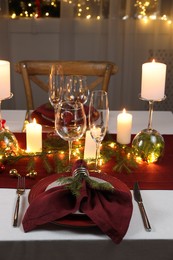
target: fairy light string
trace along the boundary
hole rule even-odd
[[[73,12],[75,18],[92,19],[96,19],[100,20],[100,19],[109,17],[109,12],[111,1],[103,0],[42,0],[29,0],[23,1],[13,0],[9,0],[9,13],[11,18],[15,19],[19,17],[22,18],[57,17],[61,17],[61,5],[66,4]],[[159,20],[168,22],[168,25],[172,23],[170,11],[172,7],[172,2],[166,3],[165,4],[164,0],[160,1],[156,0],[136,0],[130,4],[131,13],[131,17],[126,12],[126,5],[128,5],[128,0],[124,6],[125,10],[124,11],[125,13],[122,19],[125,20],[129,18],[132,18],[143,20],[145,22],[155,20]]]
[[[48,137],[43,140],[43,149],[41,153],[28,153],[24,150],[19,147],[18,151],[15,154],[10,152],[8,147],[8,154],[6,154],[5,150],[1,150],[1,156],[0,161],[1,165],[10,165],[15,168],[15,167],[20,160],[21,165],[23,160],[25,161],[24,165],[26,165],[26,171],[29,172],[35,171],[37,163],[45,169],[48,174],[55,173],[59,173],[63,172],[68,165],[68,147],[67,142],[59,138]],[[123,172],[130,173],[142,163],[150,163],[155,162],[155,158],[157,154],[157,150],[151,150],[148,154],[149,149],[146,145],[146,156],[140,157],[130,145],[123,145],[116,143],[114,135],[107,135],[105,139],[102,143],[100,151],[99,164],[100,169],[104,168],[105,165],[110,163],[111,167],[111,171],[119,173]],[[84,150],[85,138],[73,142],[72,158],[74,162],[79,159],[83,159]],[[88,166],[90,170],[94,169],[95,159],[87,159],[86,161]]]

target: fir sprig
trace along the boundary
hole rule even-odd
[[[73,177],[63,177],[58,179],[58,182],[65,185],[66,189],[69,189],[74,196],[76,197],[80,195],[80,191],[82,187],[82,183],[84,179],[89,187],[90,186],[93,189],[107,191],[113,192],[114,191],[114,187],[108,182],[101,182],[94,180],[89,176],[83,175],[85,174],[79,173],[81,174],[78,174]]]
[[[21,149],[20,148],[16,156],[10,155],[8,157],[4,157],[1,161],[3,163],[4,161],[9,164],[13,164],[17,162],[22,159],[28,159],[27,170],[34,170],[36,163],[38,157],[42,162],[42,164],[45,170],[48,174],[53,173],[51,172],[58,173],[63,172],[66,168],[68,164],[68,143],[61,139],[50,136],[43,141],[43,149],[41,153],[31,154]],[[100,158],[103,159],[104,163],[105,164],[111,160],[115,163],[111,169],[116,172],[121,172],[123,171],[128,173],[132,171],[132,169],[136,168],[138,165],[135,159],[134,150],[131,146],[125,146],[118,144],[111,139],[106,141],[103,140],[101,149],[100,154]],[[80,156],[83,156],[84,144],[84,138],[79,143],[77,142],[73,144],[74,151],[76,148],[80,150]],[[63,159],[61,159],[62,151],[63,153]]]
[[[27,172],[32,172],[30,171],[34,170],[35,166],[35,158],[33,157],[29,157],[28,163],[27,166]]]
[[[117,144],[115,152],[116,163],[114,167],[113,168],[114,171],[119,172],[119,173],[123,171],[129,173],[131,173],[132,169],[136,168],[138,167],[138,163],[136,161],[135,157],[134,150],[129,146],[118,144]]]
[[[47,156],[48,155],[44,153],[42,157],[43,165],[47,172],[47,173],[51,174],[49,173],[53,172],[53,170],[52,163],[51,165]]]

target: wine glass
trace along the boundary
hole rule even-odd
[[[66,90],[64,94],[64,99],[66,100],[75,101],[79,101],[84,104],[87,102],[89,94],[89,90],[87,84],[86,76],[72,75],[70,75],[66,77],[65,84],[65,88]]]
[[[89,106],[89,127],[91,136],[96,143],[96,152],[95,169],[98,173],[99,172],[98,165],[98,161],[100,150],[100,145],[106,134],[108,126],[109,114],[108,97],[106,92],[102,90],[94,90],[96,91],[92,91]]]
[[[84,135],[86,128],[86,117],[84,109],[83,104],[77,101],[76,102],[70,101],[62,101],[59,105],[56,113],[55,120],[56,128],[55,126],[56,131],[60,137],[66,141],[68,141],[69,147],[69,167],[71,164],[72,144],[72,142],[80,138]]]
[[[54,114],[56,114],[57,109],[60,102],[63,98],[64,84],[63,70],[61,65],[52,64],[51,69],[49,77],[49,93],[48,91],[49,96],[49,100],[54,109]],[[56,129],[53,134],[52,132],[52,135],[56,135]],[[55,130],[56,128],[56,123],[55,125]]]

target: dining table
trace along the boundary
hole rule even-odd
[[[173,260],[173,189],[169,188],[160,189],[141,189],[142,198],[152,228],[150,232],[145,231],[138,205],[133,197],[133,191],[131,188],[133,208],[133,212],[127,232],[120,244],[116,244],[106,235],[96,227],[70,227],[61,225],[49,224],[29,232],[24,232],[22,224],[22,219],[29,204],[28,199],[28,195],[31,189],[27,189],[23,195],[22,194],[19,215],[19,226],[13,228],[13,217],[16,200],[16,188],[5,188],[0,188],[0,260],[37,260],[68,260],[94,259],[103,260],[129,260],[127,259],[142,260],[146,259],[149,260]],[[166,135],[173,139],[173,115],[171,111],[154,111],[153,116],[152,127],[158,131],[162,136]],[[25,110],[2,110],[2,116],[6,121],[6,125],[12,133],[20,133],[22,130],[26,112]],[[138,133],[143,129],[147,129],[148,119],[148,111],[128,111],[133,115],[132,132],[132,136]],[[111,134],[116,134],[117,120],[117,116],[121,111],[110,111],[108,131]],[[173,174],[173,160],[172,162],[172,176]],[[1,179],[2,173],[0,176],[0,183]]]

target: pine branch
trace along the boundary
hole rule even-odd
[[[101,182],[94,180],[91,178],[82,174],[77,174],[76,176],[72,177],[63,177],[58,179],[58,183],[59,181],[63,186],[64,184],[67,190],[68,188],[75,197],[76,197],[80,195],[80,191],[82,187],[82,183],[84,179],[88,185],[89,186],[93,189],[107,191],[113,192],[114,188],[110,183],[106,182]]]
[[[31,154],[21,149],[19,149],[16,156],[10,155],[7,157],[4,156],[1,162],[11,164],[15,163],[22,159],[28,159],[28,163],[27,168],[33,170],[35,166],[35,161],[34,163],[35,158],[39,158],[43,163],[45,170],[49,173],[53,172],[58,173],[64,171],[68,164],[68,143],[63,140],[59,138],[49,137],[43,141],[43,150],[41,153]],[[115,163],[112,170],[118,172],[126,172],[128,173],[132,171],[132,169],[137,167],[138,165],[135,159],[135,155],[133,147],[128,146],[124,146],[116,143],[111,140],[103,141],[100,153],[100,158],[106,163],[113,159]],[[79,142],[74,143],[73,149],[78,148],[81,158],[83,157],[84,143],[84,138]],[[145,151],[150,148],[145,147]],[[63,160],[61,156],[63,150]],[[49,155],[50,157],[52,159],[49,159]]]
[[[32,172],[30,171],[34,170],[35,166],[35,158],[34,157],[30,157],[28,163],[27,168],[27,172]]]
[[[49,172],[49,175],[52,171],[53,173],[53,168],[48,159],[46,154],[45,153],[42,157],[44,167],[48,174]]]

